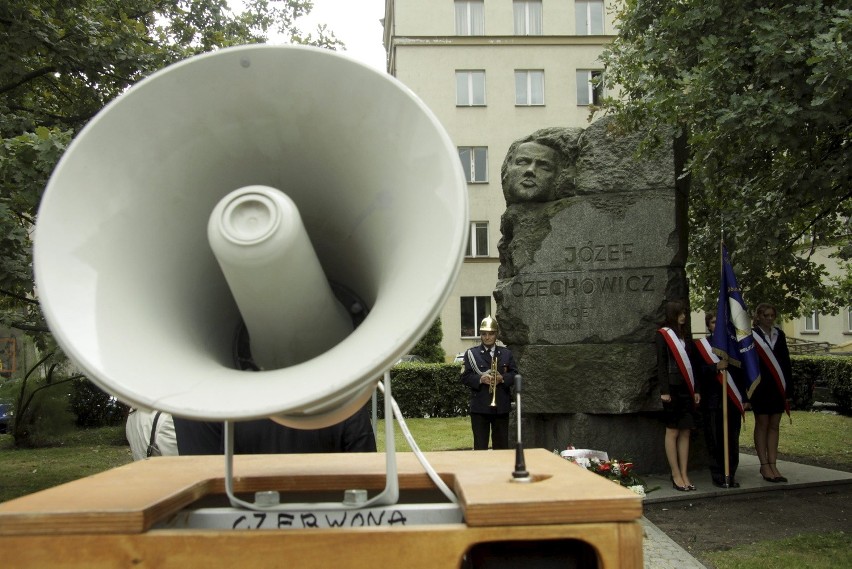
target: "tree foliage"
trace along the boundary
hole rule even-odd
[[[411,354],[417,355],[423,358],[426,362],[433,363],[443,363],[446,355],[444,350],[441,345],[443,334],[440,316],[432,324],[424,335],[411,350]]]
[[[601,110],[615,114],[621,128],[646,131],[646,147],[654,147],[671,128],[686,142],[689,153],[684,174],[690,176],[689,217],[690,236],[689,271],[694,309],[713,307],[718,293],[719,241],[723,234],[749,306],[771,301],[789,316],[816,310],[827,313],[849,305],[850,267],[847,254],[839,281],[827,280],[825,268],[811,258],[816,247],[836,247],[841,253],[850,243],[852,208],[850,133],[852,124],[852,57],[849,46],[852,18],[848,2],[829,0],[801,0],[781,2],[702,0],[625,0],[617,12],[618,37],[603,54],[605,87],[613,96],[604,99]]]
[[[227,0],[18,0],[0,3],[0,324],[27,331],[43,349],[52,342],[40,312],[32,274],[30,237],[35,221],[38,204],[52,169],[74,135],[106,104],[148,74],[186,57],[233,45],[264,42],[273,33],[286,41],[335,49],[343,45],[321,25],[314,34],[304,34],[297,28],[297,20],[312,10],[311,0],[245,0],[245,9],[237,14],[229,9]]]

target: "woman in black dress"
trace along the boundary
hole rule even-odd
[[[787,482],[787,478],[781,474],[776,464],[778,450],[780,418],[787,407],[788,394],[792,392],[792,366],[784,332],[774,325],[777,314],[775,307],[770,304],[763,303],[758,305],[755,314],[753,331],[759,355],[761,379],[750,398],[751,404],[755,419],[754,434],[754,444],[760,463],[760,473],[765,480],[771,482]]]
[[[665,309],[665,322],[656,335],[657,361],[658,378],[666,428],[665,435],[665,447],[666,455],[671,471],[671,481],[674,488],[680,491],[695,490],[695,486],[691,483],[687,471],[691,431],[697,428],[700,397],[698,384],[695,380],[695,374],[699,368],[693,343],[686,338],[686,324],[687,314],[685,302],[677,301],[667,302]]]

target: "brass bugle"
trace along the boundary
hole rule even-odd
[[[495,349],[495,353],[492,359],[491,368],[490,375],[491,373],[491,381],[489,390],[492,394],[492,400],[490,404],[491,407],[496,407],[497,380],[497,354]]]

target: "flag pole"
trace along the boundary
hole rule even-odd
[[[729,445],[728,410],[728,401],[727,370],[721,370],[716,372],[721,380],[722,388],[722,397],[721,401],[722,409],[723,433],[724,478],[723,487],[728,488],[731,486],[730,474]],[[723,235],[720,244],[720,278],[724,280],[724,257],[723,255],[724,245]],[[725,362],[729,361],[726,355]]]

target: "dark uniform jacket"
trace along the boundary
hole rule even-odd
[[[496,407],[490,407],[493,396],[489,389],[489,385],[480,383],[480,376],[491,371],[492,359],[489,350],[482,344],[469,349],[465,353],[461,381],[471,389],[470,405],[470,413],[503,414],[511,412],[512,390],[518,370],[513,356],[510,350],[503,346],[495,346],[498,371],[503,377],[503,383],[497,384]]]

